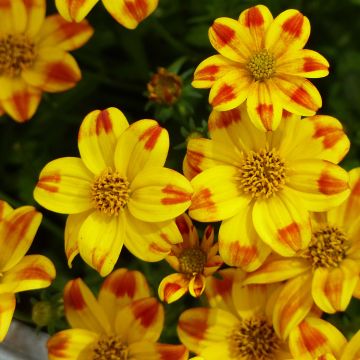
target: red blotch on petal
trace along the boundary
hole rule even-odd
[[[193,172],[190,176],[194,177],[201,172],[200,164],[201,164],[204,158],[204,156],[201,152],[197,152],[190,150],[187,151],[185,162],[186,160],[187,164],[192,171]]]
[[[352,191],[353,196],[354,195],[360,195],[360,180],[359,179],[353,188]]]
[[[144,141],[145,141],[145,145],[144,146],[146,150],[152,150],[155,146],[160,135],[163,129],[158,125],[154,125],[146,130],[143,134],[140,135],[139,140]]]
[[[50,192],[56,192],[58,191],[58,187],[54,185],[51,185],[51,184],[60,182],[61,178],[60,174],[53,174],[55,175],[50,175],[41,177],[38,182],[36,186]]]
[[[19,271],[16,275],[17,280],[21,281],[22,280],[29,280],[27,279],[36,280],[42,280],[50,282],[53,280],[52,276],[45,271],[42,267],[34,265],[34,266],[24,269],[20,272]]]
[[[314,328],[309,326],[306,322],[302,322],[299,326],[299,329],[301,333],[302,337],[301,337],[303,344],[309,353],[314,353],[314,351],[318,348],[322,346],[327,343],[327,338],[318,330]]]
[[[178,284],[174,283],[167,283],[164,288],[164,299],[167,303],[168,301],[172,295],[176,293],[176,292],[182,288],[182,286]]]
[[[108,111],[106,110],[102,110],[104,111],[101,111],[96,120],[96,134],[99,135],[103,131],[106,133],[108,133],[112,131],[112,124],[110,116]]]
[[[191,194],[173,185],[167,185],[166,187],[162,189],[162,193],[169,195],[169,197],[166,197],[161,199],[161,203],[165,205],[172,205],[186,202],[191,200]]]
[[[31,99],[33,96],[32,94],[25,92],[18,92],[13,94],[11,99],[17,111],[21,121],[25,121],[29,119],[30,113],[30,109]]]
[[[189,321],[183,321],[180,319],[178,327],[183,331],[189,336],[198,340],[202,340],[208,327],[207,320],[207,316],[209,309],[205,308],[200,309],[206,314],[201,314],[202,316],[206,316],[205,318],[194,318]]]
[[[80,78],[79,74],[72,69],[69,65],[65,64],[62,62],[54,62],[56,63],[51,63],[47,68],[46,72],[47,74],[47,78],[52,82],[63,83],[67,83],[65,84],[71,83],[75,85],[80,79]]]
[[[328,68],[328,66],[327,66],[315,59],[310,57],[305,57],[304,59],[303,70],[306,72],[310,72],[320,70],[327,70]]]
[[[65,290],[64,295],[64,299],[65,309],[67,306],[77,310],[81,310],[85,308],[86,307],[86,303],[81,292],[80,286],[79,284],[79,280],[73,280],[68,286]]]
[[[69,340],[68,336],[66,334],[59,332],[61,333],[57,333],[54,337],[49,338],[47,345],[49,354],[61,358],[66,356],[66,350],[68,346],[68,342]]]
[[[148,5],[146,0],[125,0],[124,6],[124,10],[127,12],[138,22],[142,21],[147,15],[148,11]]]
[[[306,90],[301,87],[298,87],[294,92],[291,97],[291,100],[304,107],[311,110],[315,111],[319,108],[313,103],[312,99],[308,92],[306,92]]]
[[[160,359],[162,360],[179,359],[183,359],[187,351],[186,347],[182,345],[169,345],[161,344],[161,346],[157,350],[161,357]]]
[[[254,246],[241,246],[240,242],[232,242],[229,247],[229,252],[231,256],[231,264],[237,266],[246,266],[248,265],[258,257],[258,251],[256,247]]]
[[[261,26],[264,24],[264,20],[262,15],[260,11],[257,7],[252,7],[247,11],[245,19],[245,26],[248,27],[256,27]]]
[[[329,173],[325,170],[326,171],[323,171],[319,179],[318,180],[318,188],[321,193],[328,195],[332,195],[340,193],[345,190],[349,187],[347,182],[340,179],[338,179],[334,177]]]
[[[333,126],[323,126],[320,124],[316,124],[315,127],[315,132],[313,136],[315,138],[324,137],[323,142],[324,147],[327,148],[331,148],[339,142],[344,136],[344,134],[342,130],[337,127]]]
[[[290,34],[295,37],[300,37],[304,20],[304,16],[300,13],[297,13],[285,21],[282,26],[283,31],[284,31]]]
[[[217,44],[220,46],[224,46],[231,42],[234,39],[235,35],[235,31],[229,27],[225,25],[220,23],[214,22],[212,26],[212,30],[215,31]]]
[[[151,243],[149,246],[149,251],[155,253],[165,254],[170,252],[170,248],[165,248],[160,246],[159,244],[155,243]]]
[[[295,222],[292,223],[280,229],[278,229],[278,238],[282,243],[295,250],[301,248],[301,230],[299,225]]]
[[[108,289],[118,298],[124,297],[126,295],[131,298],[133,298],[135,294],[136,286],[136,279],[132,271],[126,271],[125,273],[121,272],[114,277],[114,276],[107,278],[109,281],[105,281],[103,286]]]
[[[190,229],[187,222],[186,221],[184,216],[180,216],[176,218],[176,224],[181,234],[188,234],[190,233]]]
[[[157,317],[161,306],[154,298],[146,298],[148,299],[144,299],[137,301],[133,302],[131,306],[133,314],[136,319],[140,320],[141,325],[146,328],[150,327],[153,324]]]
[[[236,108],[231,110],[222,112],[215,114],[218,116],[210,116],[210,119],[208,125],[210,131],[213,130],[217,129],[226,128],[235,123],[237,123],[241,121],[241,113],[239,108]]]
[[[215,107],[219,105],[230,101],[234,99],[235,99],[236,96],[234,92],[234,88],[233,87],[226,84],[223,84],[218,91],[218,92],[214,98],[213,99],[211,103],[212,106]]]
[[[219,70],[219,66],[217,65],[210,65],[198,70],[195,74],[195,79],[198,80],[203,80],[214,81],[215,79],[215,75]]]
[[[259,104],[256,109],[256,110],[259,115],[264,126],[267,130],[271,130],[272,128],[271,123],[272,125],[273,115],[273,105],[271,104]]]
[[[205,188],[194,194],[191,200],[192,200],[191,206],[190,206],[189,210],[195,210],[201,208],[207,208],[208,212],[212,212],[216,211],[216,205],[211,199],[212,194],[210,190],[206,188]]]

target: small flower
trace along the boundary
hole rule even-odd
[[[203,293],[205,286],[206,278],[216,272],[223,263],[219,255],[217,255],[218,249],[218,244],[213,244],[214,238],[214,232],[212,226],[209,226],[205,229],[203,238],[200,244],[197,231],[189,217],[185,213],[176,219],[176,223],[182,235],[183,242],[172,246],[171,253],[165,258],[168,262],[177,272],[166,277],[161,281],[158,291],[160,299],[169,303],[173,302],[177,300],[189,291],[193,297],[198,297]]]
[[[68,23],[56,14],[45,18],[45,11],[46,5],[45,0],[34,0],[30,1],[20,0],[16,1],[4,0],[1,5],[0,20],[1,25],[0,36],[0,112],[4,111],[16,121],[23,122],[30,119],[34,114],[40,102],[43,92],[58,92],[70,89],[81,79],[81,72],[75,60],[68,52],[82,46],[93,35],[93,30],[86,21],[78,24]]]
[[[0,290],[0,341],[3,341],[8,331],[15,308],[16,304],[15,294],[22,291],[33,290],[48,287],[55,277],[55,269],[53,264],[47,257],[40,255],[25,255],[33,242],[34,237],[41,222],[42,215],[30,206],[23,206],[14,210],[5,201],[0,201]]]
[[[65,250],[70,266],[73,259],[79,252],[84,261],[104,276],[111,272],[120,254],[123,244],[136,256],[146,261],[160,261],[170,253],[172,244],[182,241],[181,235],[176,226],[174,219],[189,207],[193,188],[185,177],[173,170],[163,167],[166,159],[169,147],[169,139],[167,131],[158,125],[155,120],[139,120],[130,126],[122,112],[114,107],[103,111],[96,110],[87,115],[81,125],[78,137],[78,144],[81,158],[71,157],[57,159],[46,165],[42,171],[34,193],[34,198],[43,206],[52,211],[69,214],[65,230]]]
[[[323,103],[317,88],[305,78],[317,78],[327,76],[329,64],[326,59],[315,51],[303,49],[310,35],[310,21],[298,11],[293,9],[284,11],[274,19],[266,6],[258,5],[242,12],[238,20],[224,17],[216,19],[209,31],[209,38],[212,45],[220,54],[212,56],[201,63],[196,70],[194,76],[193,86],[199,88],[210,88],[209,101],[215,110],[222,111],[234,109],[246,100],[247,109],[250,117],[255,126],[262,130],[275,130],[280,122],[283,109],[295,114],[306,116],[313,116]]]
[[[184,346],[163,344],[157,343],[163,328],[164,318],[164,311],[162,306],[155,298],[151,297],[148,285],[143,275],[136,271],[129,271],[125,269],[118,269],[105,279],[102,285],[97,300],[86,285],[80,278],[70,281],[66,286],[64,292],[64,299],[65,315],[72,329],[65,330],[57,333],[48,340],[48,351],[50,360],[75,360],[79,359],[108,360],[145,360],[152,359],[187,360],[188,352]]]
[[[135,29],[141,21],[142,21],[147,17],[157,8],[159,0],[101,0],[106,9],[117,22],[129,29]],[[73,21],[78,22],[82,21],[99,1],[100,0],[55,0],[56,7],[61,15],[68,21]]]

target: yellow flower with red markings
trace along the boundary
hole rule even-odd
[[[322,100],[317,88],[306,78],[317,78],[327,76],[329,64],[325,58],[315,51],[303,49],[310,35],[310,21],[298,11],[291,9],[284,11],[274,19],[266,6],[258,5],[242,12],[238,20],[222,17],[215,20],[209,31],[209,38],[212,45],[219,53],[203,61],[197,68],[194,75],[193,86],[197,88],[210,88],[209,101],[215,110],[222,111],[234,109],[246,100],[249,116],[257,128],[264,130],[275,130],[280,122],[283,109],[295,114],[306,116],[312,116],[322,105]]]
[[[185,177],[173,170],[163,167],[166,159],[169,147],[169,137],[167,131],[154,120],[144,119],[129,125],[123,113],[114,107],[103,111],[96,110],[87,115],[81,125],[78,137],[78,143],[80,158],[74,157],[61,158],[48,163],[41,172],[33,197],[45,208],[60,213],[69,214],[65,230],[65,250],[70,266],[73,259],[79,252],[83,259],[103,276],[110,273],[118,259],[123,244],[136,256],[146,261],[158,261],[163,259],[170,253],[172,245],[181,242],[182,238],[174,219],[189,207],[193,188]]]
[[[309,211],[324,211],[343,202],[350,193],[347,172],[336,164],[344,157],[349,148],[349,141],[339,121],[329,116],[317,116],[301,119],[300,116],[284,113],[284,118],[277,130],[266,133],[254,127],[243,106],[227,112],[212,111],[208,125],[211,139],[193,139],[189,140],[184,166],[185,176],[194,177],[191,182],[194,189],[189,215],[197,221],[210,222],[223,220],[219,232],[219,252],[225,263],[243,268],[247,271],[253,271],[263,263],[272,250],[284,256],[294,256],[296,252],[307,247],[311,238],[310,215]]]
[[[120,24],[129,29],[135,29],[141,21],[142,21],[146,18],[157,8],[159,0],[102,0],[103,5],[113,18]],[[73,21],[77,22],[82,21],[99,1],[100,0],[55,0],[56,7],[61,15],[68,21]]]
[[[171,252],[166,258],[167,262],[178,272],[165,277],[161,282],[158,291],[161,300],[170,303],[177,300],[189,291],[193,297],[200,297],[205,288],[206,278],[211,275],[219,269],[223,262],[218,254],[218,243],[214,244],[214,231],[212,226],[207,226],[200,244],[199,237],[196,229],[191,220],[186,213],[176,218],[176,223],[182,235],[183,242],[172,246]]]
[[[274,314],[274,321],[277,325],[279,334],[284,337],[307,315],[314,303],[323,311],[329,313],[334,313],[338,311],[345,311],[352,297],[356,293],[360,271],[359,267],[360,253],[360,167],[349,172],[351,193],[347,200],[339,206],[324,213],[314,213],[311,218],[312,236],[309,246],[290,259],[277,256],[269,257],[262,266],[248,275],[244,283],[249,284],[270,283],[274,282],[287,281],[279,296]]]
[[[182,313],[179,319],[178,332],[181,342],[193,352],[207,360],[216,360],[221,359],[225,360],[242,359],[246,360],[259,359],[268,360],[287,359],[291,358],[287,343],[281,340],[276,334],[271,321],[271,304],[268,300],[275,288],[271,286],[262,285],[254,286],[242,286],[241,282],[244,275],[241,271],[237,271],[234,276],[234,270],[227,270],[225,280],[214,279],[207,284],[206,293],[210,289],[211,296],[210,300],[211,308],[193,308]],[[231,305],[227,306],[231,297]],[[220,271],[220,275],[224,272]]]
[[[45,18],[46,5],[45,0],[2,0],[0,7],[0,101],[0,112],[4,111],[16,121],[23,122],[31,118],[34,114],[40,102],[43,92],[58,92],[70,89],[81,79],[81,73],[76,61],[68,52],[82,46],[93,35],[93,30],[86,21],[76,24],[67,22],[58,15],[49,16]]]
[[[106,278],[102,285],[97,299],[86,285],[80,278],[70,281],[66,286],[64,292],[64,303],[65,315],[72,329],[68,329],[57,333],[48,340],[48,352],[50,360],[75,360],[79,359],[106,360],[163,360],[167,359],[178,360],[188,360],[188,350],[182,345],[171,345],[157,343],[163,327],[164,319],[164,311],[162,306],[155,298],[151,297],[148,285],[143,275],[136,271],[129,271],[125,269],[118,269]]]
[[[42,219],[42,215],[31,206],[24,206],[14,209],[4,201],[0,201],[0,304],[0,342],[4,339],[8,331],[16,305],[15,293],[48,287],[54,279],[56,274],[54,265],[47,257],[40,255],[26,255],[33,241],[35,235]]]

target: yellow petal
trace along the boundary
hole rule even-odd
[[[176,225],[178,228],[181,234],[183,241],[179,246],[181,246],[181,249],[195,247],[199,247],[199,239],[197,230],[195,226],[189,216],[185,213],[179,216],[175,219]],[[206,232],[205,230],[204,235]]]
[[[7,333],[10,326],[14,311],[15,311],[16,303],[15,295],[11,293],[3,293],[5,294],[0,294],[0,325],[1,323],[0,330],[0,341],[1,343],[4,339]]]
[[[134,359],[139,360],[161,360],[165,359],[178,360],[188,360],[188,351],[185,346],[181,345],[162,344],[144,341],[139,341],[129,345],[129,356]]]
[[[26,30],[26,34],[32,37],[38,33],[44,21],[46,12],[46,1],[42,0],[29,0],[24,2],[26,9],[27,17]]]
[[[55,0],[55,4],[59,12],[66,20],[70,22],[72,21],[79,22],[83,20],[99,0]]]
[[[360,330],[353,335],[351,339],[345,346],[343,350],[343,352],[340,358],[340,360],[354,360],[359,359],[360,355]]]
[[[194,297],[200,297],[203,292],[205,288],[205,280],[206,282],[205,276],[201,274],[197,274],[197,275],[191,277],[189,284],[189,290],[190,294]]]
[[[167,303],[171,303],[181,298],[185,294],[189,291],[189,280],[185,274],[174,273],[165,277],[160,283],[158,289],[158,294],[161,301],[165,301]]]
[[[27,11],[25,1],[21,0],[4,0],[1,2],[0,23],[0,33],[22,33],[26,30],[27,18]]]
[[[13,211],[13,209],[6,201],[0,200],[0,221],[1,221],[8,215]]]

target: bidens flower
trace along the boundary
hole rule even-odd
[[[23,206],[14,210],[5,201],[0,201],[0,325],[0,342],[4,339],[8,331],[16,305],[15,293],[23,291],[39,289],[49,286],[55,277],[55,269],[53,264],[47,257],[40,255],[25,255],[32,243],[35,235],[42,219],[42,215],[30,206]]]
[[[219,232],[219,252],[225,263],[252,271],[261,265],[272,250],[284,256],[294,256],[298,250],[303,249],[309,244],[311,237],[310,216],[309,211],[324,211],[343,202],[350,193],[347,172],[335,164],[346,154],[349,148],[349,141],[345,134],[339,121],[329,116],[318,116],[302,119],[296,115],[285,114],[282,122],[276,131],[266,133],[254,127],[247,115],[245,107],[227,112],[212,111],[209,121],[209,130],[211,139],[193,139],[189,141],[184,170],[188,177],[200,173],[192,179],[194,193],[188,215],[196,220],[208,222],[223,220]]]
[[[312,116],[322,105],[321,95],[307,78],[316,78],[328,75],[328,61],[315,51],[303,49],[310,35],[310,27],[309,20],[298,11],[292,9],[284,11],[274,19],[267,7],[260,5],[248,9],[241,13],[238,21],[233,19],[224,17],[216,19],[214,23],[209,30],[209,38],[212,45],[220,54],[212,56],[201,63],[196,70],[194,76],[193,86],[199,88],[210,88],[209,101],[215,110],[222,111],[234,109],[246,100],[247,109],[250,117],[255,126],[263,130],[275,130],[279,125],[283,109],[296,114],[306,116]]]
[[[158,0],[102,0],[103,4],[112,17],[120,24],[129,29],[135,29],[141,21],[142,21],[152,13],[158,7]],[[79,22],[79,21],[83,20],[92,9],[100,0],[55,0],[56,6],[59,12],[66,20]]]
[[[160,360],[164,359],[173,360],[188,360],[188,352],[184,346],[163,344],[157,343],[163,327],[164,317],[164,311],[162,306],[155,298],[150,297],[150,293],[146,280],[142,274],[136,271],[128,271],[124,269],[117,269],[103,282],[97,300],[89,289],[79,278],[68,283],[64,291],[64,305],[66,318],[73,329],[61,331],[50,338],[48,342],[49,360],[76,360],[80,359],[105,360]]]
[[[68,52],[82,46],[94,32],[86,21],[79,24],[66,23],[59,15],[48,16],[45,20],[45,0],[34,0],[30,1],[20,0],[5,0],[1,2],[0,21],[1,25],[0,30],[0,107],[16,121],[22,122],[31,118],[37,109],[43,92],[57,92],[66,90],[74,86],[81,78],[81,72],[75,60]]]
[[[103,111],[96,110],[87,115],[81,125],[78,137],[78,144],[81,158],[71,157],[61,158],[48,163],[41,172],[40,177],[34,192],[34,197],[44,208],[69,215],[65,231],[65,249],[70,265],[74,256],[80,252],[81,257],[104,277],[111,272],[119,256],[123,244],[136,256],[146,261],[160,261],[170,253],[172,244],[182,242],[181,234],[176,226],[174,219],[189,207],[192,193],[192,187],[187,179],[175,171],[163,167],[169,148],[169,134],[153,120],[139,120],[130,126],[121,111],[113,107]]]

